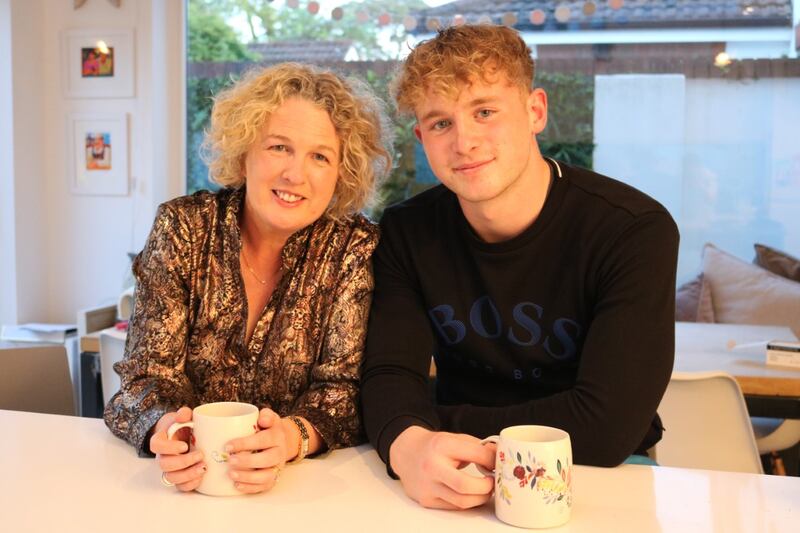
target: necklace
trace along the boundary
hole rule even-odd
[[[260,278],[254,269],[250,265],[245,252],[244,248],[244,244],[242,244],[242,258],[244,259],[245,265],[255,279],[262,285],[266,285],[267,281]]]

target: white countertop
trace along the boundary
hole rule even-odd
[[[387,477],[384,466],[369,445],[343,450],[287,467],[272,492],[251,496],[214,498],[196,493],[184,494],[161,485],[155,461],[136,457],[132,448],[112,435],[100,420],[0,410],[0,476],[0,529],[5,532],[60,532],[85,531],[134,532],[183,531],[350,532],[371,531],[436,532],[517,531],[495,519],[491,505],[464,512],[425,510],[406,497],[399,483]],[[800,520],[800,479],[793,478],[634,465],[626,465],[611,469],[576,466],[574,473],[574,507],[571,521],[554,532],[667,532],[722,531],[726,532],[795,531]]]

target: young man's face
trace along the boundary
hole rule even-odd
[[[527,91],[510,83],[502,76],[492,84],[477,79],[463,86],[455,99],[434,93],[430,88],[415,109],[418,124],[415,128],[416,137],[421,141],[434,174],[464,202],[476,203],[490,201],[502,196],[520,179],[533,178],[533,161],[539,154],[534,135],[542,131],[546,124],[547,98],[541,89]]]

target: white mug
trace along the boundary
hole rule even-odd
[[[546,528],[560,526],[569,520],[572,503],[571,475],[573,470],[571,444],[568,432],[549,426],[521,425],[504,428],[500,434],[483,439],[482,443],[493,442],[497,447],[494,473],[479,466],[481,472],[495,478],[495,514],[502,521],[518,527],[529,528]]]
[[[132,315],[134,303],[134,297],[135,287],[131,286],[120,295],[117,306],[117,315],[120,320],[129,320]]]
[[[258,408],[251,404],[235,402],[219,402],[201,405],[193,409],[192,421],[172,424],[168,429],[167,436],[171,439],[178,430],[184,427],[192,428],[192,436],[190,440],[190,450],[197,449],[202,450],[207,468],[201,483],[196,490],[204,494],[218,496],[243,494],[235,488],[233,480],[229,477],[227,464],[228,454],[225,450],[225,446],[230,440],[255,434],[258,430],[257,422],[259,414]]]

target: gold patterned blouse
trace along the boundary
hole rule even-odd
[[[357,394],[364,339],[373,286],[370,257],[378,241],[378,227],[359,215],[349,222],[338,223],[324,217],[290,237],[282,252],[282,276],[258,321],[250,339],[246,343],[247,305],[239,258],[241,244],[238,221],[245,190],[224,189],[216,193],[202,192],[167,202],[160,207],[146,245],[132,264],[137,283],[134,311],[129,327],[124,359],[113,366],[121,377],[121,390],[111,398],[103,414],[110,431],[132,444],[142,456],[150,453],[145,435],[166,412],[216,401],[240,401],[272,409],[281,415],[300,415],[313,424],[330,450],[363,442]]]

